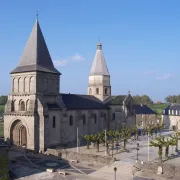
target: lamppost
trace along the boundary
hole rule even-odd
[[[117,169],[118,168],[114,167],[114,174],[115,172],[114,176],[114,180],[116,180],[116,173]]]
[[[139,147],[139,143],[137,143],[137,149],[136,147],[137,153],[137,163],[138,161],[138,153]]]

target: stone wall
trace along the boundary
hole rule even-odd
[[[180,165],[176,165],[168,163],[163,163],[163,174],[166,176],[180,176]],[[140,170],[144,170],[147,171],[151,173],[154,172],[152,173],[157,173],[158,169],[158,166],[161,166],[161,163],[155,162],[143,162],[143,164],[139,163],[138,163],[135,165],[136,167],[142,169]]]
[[[45,152],[49,155],[59,156],[60,157],[67,160],[76,160],[80,162],[89,162],[89,164],[95,164],[93,163],[104,164],[110,164],[114,162],[114,158],[110,157],[106,157],[98,155],[88,154],[73,152],[65,150],[48,149],[47,148],[47,152]]]

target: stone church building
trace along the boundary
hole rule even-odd
[[[67,144],[76,141],[77,126],[79,131],[79,138],[86,134],[91,134],[108,129],[117,129],[120,124],[135,125],[135,115],[132,107],[133,101],[129,91],[126,95],[111,96],[111,92],[110,75],[108,71],[102,50],[102,44],[98,42],[96,52],[93,64],[89,74],[88,93],[87,95],[72,94],[64,94],[60,92],[60,78],[61,74],[54,66],[46,44],[38,21],[37,19],[33,28],[18,65],[11,73],[11,82],[12,86],[5,109],[4,118],[4,136],[10,143],[19,146],[25,146],[29,149],[40,151],[44,151],[48,147]]]

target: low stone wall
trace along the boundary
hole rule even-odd
[[[180,165],[176,165],[168,163],[165,163],[164,161],[162,168],[163,166],[163,174],[166,176],[180,176]],[[143,163],[142,165],[139,161],[138,163],[136,163],[135,167],[140,168],[138,169],[144,170],[150,172],[157,173],[158,169],[158,166],[161,166],[161,163],[155,162],[143,162]]]
[[[100,164],[110,164],[114,162],[114,158],[110,157],[106,157],[98,155],[89,154],[73,152],[65,150],[49,149],[51,148],[47,149],[46,153],[49,155],[53,155],[59,157],[60,157],[67,160],[76,160],[80,162],[89,162],[91,164],[97,163]]]

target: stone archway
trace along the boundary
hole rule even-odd
[[[17,146],[26,146],[27,144],[27,132],[26,128],[20,120],[16,120],[16,122],[15,120],[11,127],[10,134],[11,132],[11,140],[12,144],[13,144]]]

